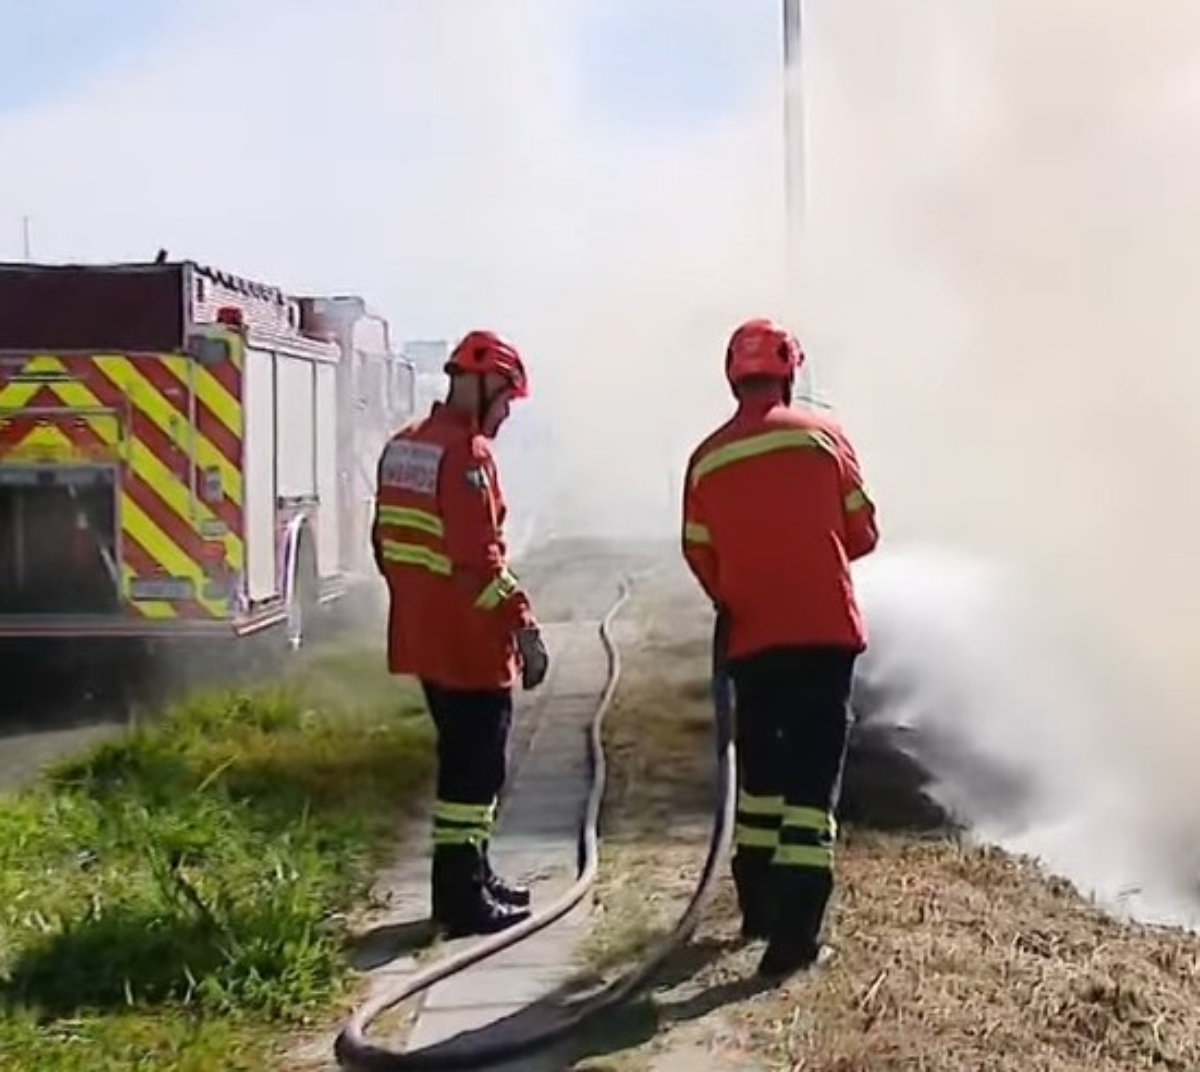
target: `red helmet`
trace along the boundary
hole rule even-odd
[[[770,319],[758,318],[743,323],[732,334],[727,347],[725,367],[728,381],[734,386],[752,377],[766,377],[790,380],[803,362],[804,356],[797,339],[786,329]]]
[[[444,369],[448,374],[467,374],[486,375],[490,373],[498,374],[508,381],[515,397],[526,397],[528,393],[528,379],[522,359],[517,348],[494,332],[483,330],[474,330],[465,335],[453,350]]]

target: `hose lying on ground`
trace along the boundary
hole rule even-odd
[[[620,658],[611,625],[629,597],[630,585],[624,581],[618,597],[602,619],[600,630],[608,661],[608,678],[590,725],[589,747],[592,781],[580,833],[578,878],[557,900],[518,925],[487,938],[441,960],[375,996],[354,1011],[335,1042],[335,1053],[340,1066],[354,1072],[385,1072],[389,1070],[480,1069],[547,1047],[575,1033],[594,1017],[624,1002],[654,975],[668,957],[690,938],[710,895],[719,862],[727,851],[733,828],[735,772],[731,698],[724,669],[723,630],[719,622],[713,641],[713,696],[717,727],[718,757],[718,802],[703,872],[688,905],[671,932],[659,940],[635,967],[579,1000],[546,1008],[545,1023],[524,1033],[519,1039],[489,1040],[487,1027],[474,1032],[469,1043],[454,1045],[451,1039],[411,1053],[395,1052],[366,1039],[367,1030],[379,1017],[408,999],[549,927],[577,906],[594,882],[598,869],[598,826],[608,773],[603,748],[603,724],[622,676]]]

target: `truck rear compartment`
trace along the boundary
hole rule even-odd
[[[0,615],[96,615],[117,613],[121,609],[116,471],[104,466],[0,466]]]

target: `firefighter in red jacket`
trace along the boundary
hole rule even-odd
[[[525,689],[537,688],[548,670],[548,658],[528,597],[508,568],[503,533],[506,509],[489,443],[508,416],[511,400],[527,395],[527,374],[516,348],[492,332],[472,331],[458,343],[445,368],[451,383],[446,401],[434,404],[429,415],[403,428],[388,443],[379,461],[377,502],[372,533],[376,560],[389,589],[388,658],[390,672],[418,677],[437,732],[437,796],[433,820],[432,915],[450,936],[496,932],[528,918],[529,891],[499,879],[488,860],[488,846],[498,797],[504,784],[513,687],[519,673]]]
[[[759,318],[739,326],[728,343],[724,370],[737,401],[737,412],[699,445],[688,460],[683,505],[683,556],[716,608],[735,694],[739,787],[733,870],[745,939],[769,938],[758,972],[777,979],[816,962],[822,954],[821,929],[832,890],[836,808],[847,742],[851,677],[856,658],[865,649],[866,637],[848,564],[876,548],[877,528],[855,454],[840,426],[830,417],[791,407],[793,382],[804,356],[796,339],[780,325]]]

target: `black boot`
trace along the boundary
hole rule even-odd
[[[488,891],[484,880],[482,856],[474,845],[437,846],[433,861],[431,894],[434,920],[448,938],[497,933],[529,918],[529,910],[499,903]]]
[[[531,901],[530,890],[526,887],[509,883],[496,874],[491,865],[488,853],[489,846],[486,840],[482,846],[482,858],[485,884],[487,890],[495,900],[505,905],[517,907],[527,907]]]
[[[832,952],[820,942],[826,908],[832,892],[833,875],[828,871],[799,867],[773,866],[771,886],[775,889],[776,902],[781,908],[772,928],[769,941],[756,971],[760,977],[779,982],[795,973],[824,962]]]
[[[742,923],[741,936],[744,941],[752,941],[770,937],[775,916],[775,903],[770,883],[771,873],[770,850],[748,849],[743,848],[736,851],[731,865]]]

